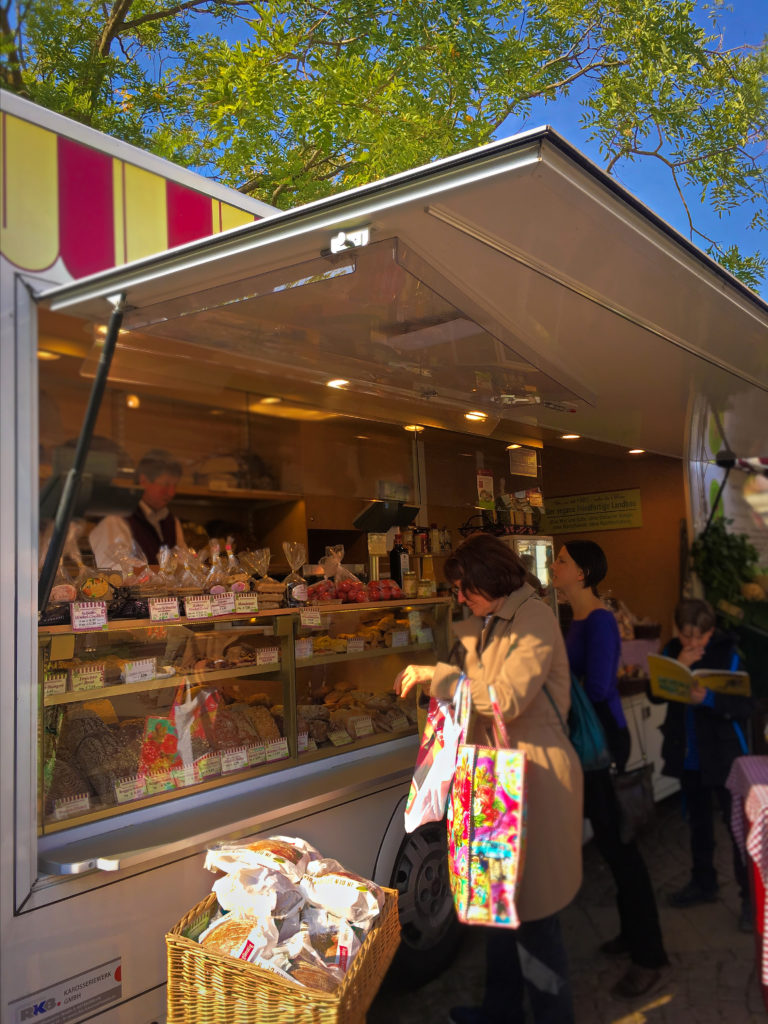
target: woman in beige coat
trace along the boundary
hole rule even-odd
[[[566,956],[556,915],[578,892],[582,875],[582,770],[578,759],[551,704],[553,700],[564,722],[570,706],[570,669],[557,618],[526,581],[526,569],[509,547],[490,535],[480,534],[468,538],[445,564],[445,575],[456,589],[459,603],[467,606],[473,615],[453,626],[458,639],[450,663],[408,666],[398,677],[394,687],[403,697],[417,683],[433,697],[451,698],[462,671],[469,679],[473,709],[467,742],[493,743],[488,685],[493,683],[512,746],[525,751],[528,761],[527,828],[525,861],[516,905],[522,923],[518,929],[488,928],[487,938],[486,989],[482,1007],[455,1007],[450,1018],[457,1024],[523,1024],[523,989],[527,986],[536,1024],[570,1024],[573,1014]]]

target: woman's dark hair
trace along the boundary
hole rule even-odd
[[[714,628],[716,624],[716,615],[712,607],[707,601],[700,599],[682,599],[675,608],[674,620],[678,630],[682,631],[685,626],[690,626],[698,630],[703,634]]]
[[[180,478],[182,474],[182,464],[169,452],[162,449],[152,449],[143,456],[136,467],[135,478],[137,483],[142,474],[151,482],[164,473]]]
[[[490,599],[504,597],[520,588],[527,578],[527,571],[514,551],[500,540],[490,534],[478,533],[463,541],[445,563],[444,571],[447,581],[458,583],[464,592],[477,592]]]
[[[602,549],[597,543],[587,540],[569,541],[564,545],[569,555],[582,571],[584,575],[584,587],[590,587],[594,594],[598,595],[597,586],[606,576],[608,568],[606,557]]]

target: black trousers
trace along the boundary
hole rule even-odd
[[[617,905],[620,923],[620,933],[628,946],[632,962],[644,967],[655,968],[666,965],[668,961],[662,938],[654,892],[646,866],[636,842],[621,843],[619,827],[620,811],[612,786],[608,769],[585,772],[584,813],[591,823],[597,848],[611,870],[617,890]]]
[[[725,786],[704,786],[700,771],[685,770],[682,775],[681,784],[689,818],[692,861],[692,880],[705,890],[713,892],[718,888],[717,873],[714,864],[715,841],[713,797],[717,800],[722,817],[729,834],[733,851],[734,874],[739,888],[742,901],[749,901],[748,871],[731,831],[731,793]]]
[[[544,918],[521,923],[518,929],[486,928],[486,985],[482,1008],[489,1022],[496,1024],[524,1024],[526,1019],[524,1009],[524,993],[527,989],[535,1024],[573,1024],[574,1018],[571,989],[568,974],[567,958],[557,913]]]

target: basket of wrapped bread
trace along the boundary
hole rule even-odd
[[[279,836],[239,844],[221,844],[207,852],[206,867],[219,874],[210,895],[184,916],[166,937],[168,964],[168,1024],[361,1024],[396,951],[400,937],[396,892],[346,871],[336,860],[326,858],[302,839]]]

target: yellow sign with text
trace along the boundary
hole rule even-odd
[[[556,534],[634,528],[642,527],[642,513],[640,489],[628,489],[619,491],[593,493],[544,499],[545,511],[539,529],[541,533]]]

